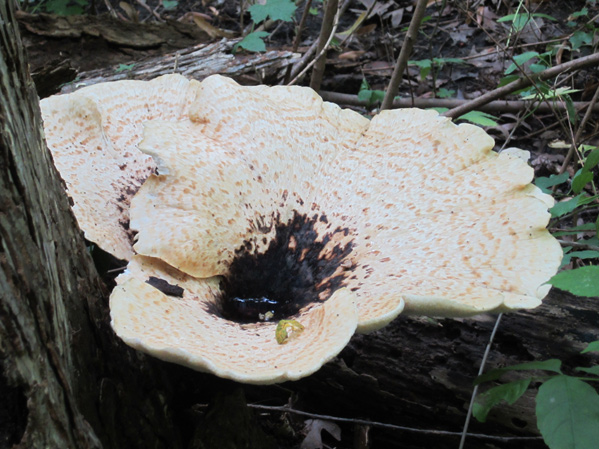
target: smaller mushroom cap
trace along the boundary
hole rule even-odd
[[[55,164],[67,186],[67,191],[73,202],[73,211],[86,238],[118,258],[128,260],[133,256],[132,243],[132,234],[129,228],[129,204],[131,198],[155,168],[152,158],[139,151],[137,145],[141,139],[144,123],[153,119],[176,120],[187,115],[188,107],[194,99],[199,83],[178,75],[166,75],[150,81],[121,81],[97,84],[66,95],[57,95],[44,99],[40,103],[47,145],[52,153]]]
[[[117,278],[117,284],[110,298],[112,325],[115,331],[128,345],[166,361],[175,362],[199,371],[210,372],[218,376],[245,383],[268,384],[298,379],[311,374],[339,353],[349,341],[357,326],[357,314],[354,295],[347,289],[337,290],[325,303],[306,308],[294,317],[305,329],[281,345],[276,339],[277,322],[264,322],[241,324],[224,319],[218,314],[219,278],[197,279],[180,272],[158,260],[136,255],[129,264],[126,272]],[[184,289],[181,297],[168,296],[146,282],[152,276]]]

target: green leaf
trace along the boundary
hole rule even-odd
[[[445,88],[440,88],[437,92],[437,97],[440,98],[450,98],[454,96],[456,92],[453,90]]]
[[[592,45],[593,41],[593,34],[580,30],[573,33],[569,40],[570,40],[573,50],[577,50],[584,45]]]
[[[599,352],[599,341],[593,341],[592,343],[591,341],[583,351],[580,352],[583,354],[589,352]]]
[[[420,68],[420,77],[421,79],[425,79],[432,67],[432,61],[429,59],[424,59],[426,60],[408,61],[408,65],[415,65]]]
[[[552,175],[549,177],[539,177],[534,180],[534,184],[538,187],[545,193],[550,193],[549,187],[553,187],[553,186],[561,184],[565,182],[569,179],[569,173],[565,172],[559,175]]]
[[[599,396],[595,390],[585,382],[573,377],[561,375],[544,382],[540,387],[536,399],[536,406],[537,424],[546,444],[552,449],[596,449],[599,438]]]
[[[178,0],[163,0],[162,3],[163,6],[165,10],[170,10],[175,9],[178,5]]]
[[[291,21],[297,7],[291,0],[267,0],[266,4],[255,4],[249,7],[248,9],[254,22],[257,23],[261,22],[269,17],[273,20],[281,20],[287,22]]]
[[[269,32],[263,31],[256,31],[249,34],[241,41],[234,46],[233,51],[238,47],[240,47],[253,52],[261,52],[266,51],[266,46],[263,40],[263,38],[267,36]]]
[[[543,370],[561,374],[561,360],[557,359],[550,359],[543,361],[536,361],[524,363],[502,368],[495,369],[475,378],[475,385],[485,382],[498,379],[507,372],[514,371]]]
[[[116,73],[125,72],[123,71],[128,71],[132,70],[135,65],[136,64],[119,64],[115,70]]]
[[[583,16],[587,16],[588,14],[588,8],[584,7],[581,10],[573,13],[571,15],[572,18],[577,18]]]
[[[572,191],[578,195],[588,183],[593,180],[593,173],[589,171],[585,171],[584,169],[580,169],[574,176],[572,180]]]
[[[592,169],[598,165],[599,165],[599,148],[592,151],[586,156],[585,161],[583,166],[583,170],[588,171],[592,170]]]
[[[501,87],[519,79],[519,76],[517,75],[509,75],[500,79],[499,84],[498,82],[498,87]]]
[[[559,217],[571,212],[575,209],[581,204],[581,200],[585,198],[584,194],[581,194],[569,200],[560,202],[555,204],[550,210],[552,218]]]
[[[595,224],[593,223],[587,223],[582,225],[574,227],[569,228],[567,231],[561,231],[553,233],[554,236],[573,235],[580,233],[582,231],[595,231]]]
[[[599,365],[594,365],[596,366],[588,367],[576,367],[575,370],[589,374],[595,375],[599,375]]]
[[[471,111],[459,117],[460,120],[465,120],[478,125],[483,126],[496,126],[498,125],[496,121],[497,117],[487,113],[480,111]]]
[[[582,251],[573,251],[568,253],[564,255],[560,268],[570,263],[572,258],[587,259],[592,259],[599,258],[599,251],[589,250]]]
[[[87,6],[87,0],[49,0],[44,4],[44,8],[46,12],[65,16],[83,14],[85,11],[85,6]]]
[[[514,62],[505,70],[504,75],[508,75],[513,72],[518,68],[517,65],[520,66],[528,61],[533,58],[539,56],[539,52],[531,51],[530,52],[526,52],[520,55],[517,55],[513,57]]]
[[[506,401],[510,405],[522,396],[527,389],[531,381],[530,378],[520,380],[511,382],[498,386],[492,388],[477,397],[472,410],[473,415],[479,422],[485,422],[488,414],[492,407],[498,404],[502,401]]]
[[[599,266],[587,266],[571,270],[564,271],[557,274],[550,279],[548,283],[562,290],[570,291],[573,295],[591,297],[599,296]]]

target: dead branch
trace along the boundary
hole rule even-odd
[[[508,95],[516,91],[530,86],[538,81],[546,80],[567,72],[584,68],[599,65],[599,53],[595,53],[588,56],[576,59],[550,68],[541,72],[524,76],[508,84],[483,95],[462,105],[448,111],[442,114],[451,118],[456,118],[475,109],[482,110],[481,107],[493,101]]]
[[[519,100],[515,101],[498,100],[482,105],[478,110],[490,113],[515,113],[530,108],[534,108],[539,113],[549,113],[556,109],[560,110],[565,109],[565,105],[558,103],[551,104],[543,103],[535,104],[535,101],[529,101]],[[426,108],[458,108],[471,102],[472,100],[425,98],[403,98],[399,99],[395,99],[392,108],[407,108],[411,107]],[[320,95],[327,101],[350,106],[365,107],[369,106],[368,102],[360,99],[355,95],[326,91],[321,91]],[[574,106],[578,110],[589,106],[590,102],[574,102]],[[599,112],[599,104],[595,103],[592,107],[592,112]]]
[[[407,66],[409,57],[416,39],[420,25],[426,9],[427,0],[418,0],[414,12],[410,25],[402,46],[393,74],[381,106],[381,110],[388,109],[392,106],[393,101],[399,90],[399,86],[405,70]]]

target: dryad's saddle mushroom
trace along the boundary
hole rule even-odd
[[[490,137],[475,125],[455,125],[435,112],[414,109],[386,111],[369,120],[356,113],[325,102],[310,89],[299,87],[243,87],[226,78],[214,75],[199,83],[171,74],[149,82],[127,81],[102,84],[42,101],[47,142],[72,198],[74,212],[87,238],[129,264],[110,297],[112,327],[127,344],[165,360],[243,382],[270,383],[296,379],[313,372],[343,349],[355,331],[366,332],[381,328],[401,313],[454,316],[537,307],[550,288],[545,282],[556,272],[563,252],[545,228],[552,199],[530,183],[534,171],[525,163],[526,153],[515,149],[496,154]]]

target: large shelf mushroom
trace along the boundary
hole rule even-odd
[[[122,146],[116,138],[110,152],[94,143],[111,127],[114,97],[99,94],[125,88],[120,82],[94,86],[98,113],[88,118],[80,111],[74,136],[48,142],[76,205],[86,205],[85,220],[75,213],[89,239],[89,221],[102,230],[98,244],[130,262],[127,271],[119,277],[110,301],[113,329],[127,344],[158,357],[246,383],[270,383],[296,379],[310,374],[341,351],[355,331],[368,332],[384,326],[402,312],[438,316],[466,316],[487,311],[505,311],[538,306],[550,287],[544,283],[557,271],[562,253],[559,245],[546,229],[552,199],[530,183],[533,175],[523,151],[514,149],[498,154],[492,151],[493,141],[480,127],[454,124],[434,112],[414,109],[386,111],[370,120],[324,101],[308,87],[243,87],[226,78],[214,75],[197,84],[172,75],[149,82],[129,82],[127,89],[149,92],[141,101],[148,112],[135,118],[134,135]],[[158,171],[148,168],[136,185],[128,214],[131,229],[138,232],[132,251],[128,240],[108,242],[120,220],[95,212],[72,186],[94,181],[94,171],[62,170],[73,149],[91,151],[90,161],[109,153],[113,170],[122,153],[151,157]],[[150,103],[152,84],[175,88],[166,114],[160,102]],[[104,201],[112,205],[131,177],[128,167],[121,178],[116,177]],[[282,319],[293,319],[290,338],[277,342],[276,333]],[[47,128],[52,132],[57,108],[42,105]],[[59,100],[69,105],[69,97],[90,99],[87,88]]]

